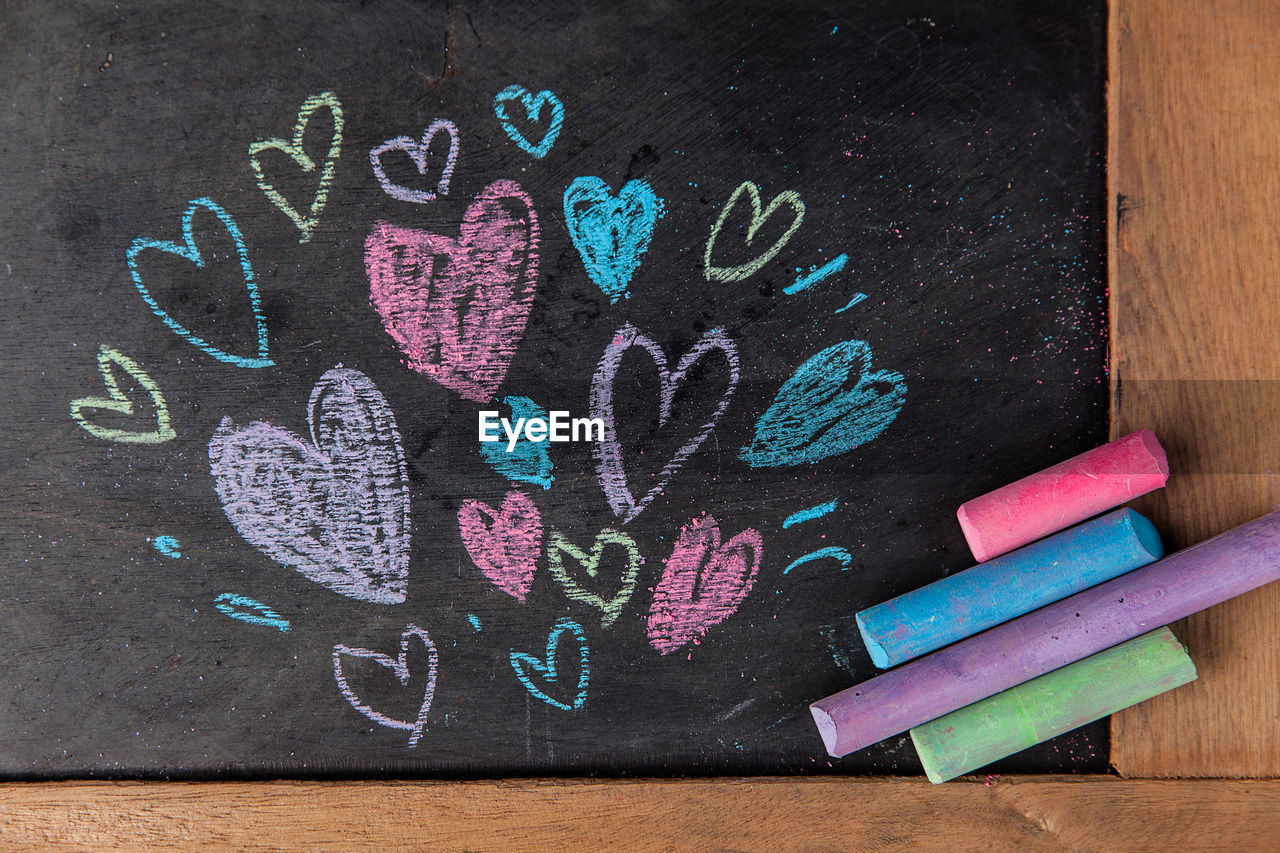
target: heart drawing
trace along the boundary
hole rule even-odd
[[[350,647],[340,644],[334,646],[332,657],[335,679],[342,695],[354,709],[379,725],[409,732],[408,748],[415,748],[425,730],[426,721],[432,704],[438,676],[438,653],[435,645],[425,630],[410,623],[401,634],[398,657],[393,658],[388,655],[364,648]],[[350,686],[343,667],[343,658],[371,660],[392,672],[402,686],[408,687],[411,676],[408,665],[408,656],[410,641],[415,638],[420,641],[429,653],[429,659],[427,679],[416,718],[411,721],[393,718],[375,710],[361,699]]]
[[[240,428],[224,417],[209,443],[210,468],[224,513],[242,537],[272,559],[345,596],[372,603],[397,604],[406,600],[410,535],[407,472],[400,438],[392,412],[381,394],[365,374],[338,366],[322,375],[311,394],[308,415],[311,443],[261,420]]]
[[[479,447],[481,455],[494,470],[513,481],[540,485],[545,491],[554,483],[553,464],[549,452],[549,442],[533,442],[521,433],[512,450],[508,450],[509,440],[503,437],[494,442],[480,442]],[[504,398],[503,403],[511,410],[510,423],[519,423],[519,419],[548,419],[547,411],[528,397],[511,395]]]
[[[761,534],[753,528],[747,528],[722,544],[719,526],[714,516],[704,515],[682,528],[671,555],[665,562],[661,579],[655,588],[647,623],[647,636],[652,647],[666,655],[699,638],[709,629],[730,617],[749,593],[755,581],[761,561],[763,545]]]
[[[494,97],[493,109],[505,133],[519,147],[538,160],[547,154],[557,139],[563,125],[565,110],[562,102],[550,90],[543,90],[535,94],[518,85],[510,85]],[[542,121],[542,107],[549,105],[551,113],[548,124],[540,141],[534,144],[513,122],[508,112],[509,103],[519,101],[524,111],[524,118],[527,123],[537,123]]]
[[[152,311],[172,330],[181,337],[220,361],[248,368],[268,367],[274,364],[268,353],[266,322],[261,309],[258,288],[242,235],[235,221],[225,209],[206,196],[189,202],[182,219],[183,244],[146,238],[135,238],[127,252],[127,262],[134,285]],[[183,258],[202,270],[206,262],[194,240],[193,219],[196,212],[202,209],[211,212],[225,227],[234,243],[255,322],[258,352],[256,357],[246,357],[229,353],[215,346],[186,328],[159,305],[144,282],[138,268],[138,255],[147,250],[156,250]]]
[[[70,401],[70,416],[84,429],[97,438],[125,443],[148,444],[162,443],[176,437],[176,432],[172,427],[167,404],[157,384],[135,361],[106,345],[101,345],[97,358],[100,373],[110,397],[84,397]],[[133,406],[121,389],[111,365],[118,366],[136,381],[149,395],[153,404],[155,429],[141,432],[127,429],[104,427],[86,419],[82,413],[84,409],[97,409],[111,411],[128,416],[134,415]]]
[[[753,274],[775,257],[790,240],[803,221],[805,205],[796,191],[788,190],[778,194],[762,212],[759,189],[752,181],[744,181],[734,192],[724,206],[711,231],[704,255],[705,276],[709,281],[732,282],[744,279]],[[726,268],[717,266],[712,263],[714,247],[722,229],[738,201],[745,194],[753,207],[745,241],[750,245],[761,226],[784,204],[792,209],[792,221],[785,231],[771,246],[751,260],[738,266]]]
[[[276,138],[252,142],[248,148],[249,160],[258,186],[275,206],[288,216],[301,233],[300,243],[309,242],[327,200],[327,196],[341,148],[344,123],[342,106],[335,93],[328,91],[307,98],[300,107],[291,140]],[[305,174],[319,171],[318,186],[305,215],[299,212],[265,177],[260,160],[261,153],[270,150],[277,150],[291,158]],[[323,106],[332,115],[333,129],[328,150],[321,165],[304,150],[303,143],[307,127],[313,114]]]
[[[668,371],[666,356],[658,344],[627,323],[616,334],[601,359],[593,378],[590,395],[590,415],[604,422],[604,438],[593,445],[602,487],[610,507],[624,524],[634,519],[663,489],[675,473],[706,439],[727,407],[738,382],[739,365],[736,345],[721,328],[709,329],[681,359],[674,371]],[[670,418],[674,395],[692,367],[711,351],[720,351],[726,359],[729,369],[728,383],[714,412],[675,453],[660,471],[653,486],[638,500],[629,487],[615,421],[613,390],[618,369],[626,350],[638,345],[651,356],[659,372],[659,426],[665,425]]]
[[[390,196],[401,201],[413,203],[425,203],[447,194],[459,151],[459,140],[457,128],[450,120],[436,119],[425,130],[420,140],[404,136],[385,141],[371,151],[369,156],[373,171],[382,189]],[[427,158],[433,137],[440,131],[447,132],[450,142],[446,161],[433,190],[415,190],[393,183],[387,178],[382,163],[382,156],[391,151],[404,151],[415,165],[419,174],[426,176]]]
[[[549,705],[562,710],[571,711],[581,708],[585,704],[590,675],[589,664],[589,651],[584,630],[580,624],[568,618],[560,618],[554,625],[547,641],[544,660],[527,653],[512,650],[509,654],[510,663],[518,679],[530,694]],[[573,634],[578,646],[579,670],[576,693],[571,703],[555,699],[534,682],[531,672],[535,674],[541,684],[549,688],[560,679],[557,664],[558,649],[561,637],[566,632]]]
[[[572,544],[558,531],[552,531],[547,548],[548,570],[562,587],[569,598],[596,608],[602,612],[602,628],[608,628],[616,619],[634,592],[640,567],[643,563],[643,558],[634,540],[624,532],[608,528],[598,532],[589,554]],[[621,582],[616,594],[606,598],[583,587],[565,566],[564,556],[571,557],[593,581],[598,577],[603,554],[608,546],[616,546],[626,552],[626,564],[620,575]]]
[[[408,358],[406,365],[477,403],[492,398],[507,372],[528,321],[537,284],[539,225],[531,200],[516,183],[502,179],[487,186],[466,209],[457,240],[439,234],[377,222],[365,242],[365,263],[371,289],[371,301],[385,328]]]
[[[542,546],[543,534],[540,513],[531,499],[521,491],[512,488],[506,495],[498,512],[484,502],[472,499],[465,500],[458,512],[459,530],[465,549],[477,567],[496,588],[524,603],[533,580]]]
[[[772,467],[810,463],[851,450],[876,438],[893,422],[906,402],[905,378],[898,372],[871,369],[872,352],[864,341],[851,340],[828,347],[810,358],[784,383],[769,407],[758,420],[751,444],[740,451],[739,457],[753,467]]]
[[[564,215],[572,241],[583,260],[587,273],[613,303],[625,294],[634,273],[649,246],[656,221],[663,213],[663,204],[646,181],[636,179],[626,182],[616,197],[599,177],[578,177],[566,190],[563,199]]]

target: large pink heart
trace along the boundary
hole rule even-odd
[[[761,534],[753,528],[747,528],[722,545],[719,526],[714,516],[704,515],[683,527],[670,556],[665,562],[662,576],[655,590],[648,617],[647,634],[650,644],[664,656],[699,638],[708,630],[731,616],[750,592],[758,572],[763,546]]]
[[[477,403],[492,398],[505,376],[526,327],[535,293],[538,267],[539,223],[530,199],[515,181],[501,180],[490,184],[472,201],[464,215],[458,239],[378,221],[365,242],[365,264],[371,287],[371,302],[412,368]]]
[[[495,587],[523,603],[533,580],[543,539],[543,532],[539,510],[530,498],[519,490],[513,489],[505,496],[499,513],[482,501],[466,499],[458,511],[458,523],[463,544],[474,563]]]

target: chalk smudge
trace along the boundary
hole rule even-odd
[[[643,558],[634,540],[624,532],[609,527],[597,533],[589,555],[570,542],[558,531],[552,530],[547,547],[548,570],[561,586],[570,599],[599,609],[603,613],[601,627],[608,628],[616,619],[634,592]],[[563,561],[566,555],[573,559],[592,580],[597,579],[603,554],[607,546],[615,546],[626,551],[626,563],[620,575],[621,583],[616,593],[608,599],[586,589],[570,574]]]
[[[480,453],[487,463],[499,473],[513,481],[530,483],[548,490],[554,481],[553,466],[549,453],[549,442],[531,442],[522,434],[511,451],[504,442],[480,442],[479,447]],[[502,402],[511,409],[510,422],[516,423],[518,419],[548,419],[548,412],[528,397],[518,396],[506,396]]]
[[[843,270],[848,260],[848,254],[841,254],[820,268],[811,268],[807,274],[798,277],[794,283],[784,288],[783,293],[787,295],[798,293],[810,287]]]
[[[661,579],[655,588],[647,623],[647,635],[651,646],[665,656],[700,638],[711,628],[732,616],[749,593],[757,576],[763,549],[762,537],[758,531],[747,528],[722,544],[719,525],[714,516],[704,515],[684,526],[665,564]]]
[[[847,549],[837,546],[832,546],[816,550],[794,560],[783,570],[782,574],[786,575],[793,569],[810,562],[829,558],[835,559],[841,563],[842,571],[847,571],[852,562],[852,556]]]
[[[152,544],[154,549],[161,554],[176,559],[182,559],[179,541],[175,537],[167,535],[162,535],[155,538]]]
[[[543,531],[539,510],[529,497],[519,490],[513,489],[505,495],[500,511],[495,512],[491,506],[478,500],[469,499],[464,501],[458,512],[458,523],[463,544],[475,565],[496,588],[524,603],[536,572],[537,560],[542,547]]]
[[[308,415],[311,443],[306,443],[289,432],[260,420],[239,428],[225,417],[209,442],[210,468],[224,512],[240,535],[268,556],[342,595],[377,604],[401,604],[406,598],[409,551],[409,496],[404,455],[394,417],[381,393],[363,373],[338,366],[322,375],[311,394]]]
[[[663,203],[645,180],[629,180],[615,197],[608,185],[599,177],[583,176],[576,179],[565,191],[563,201],[565,220],[573,243],[580,255],[589,276],[613,304],[626,293],[632,277],[650,243],[656,221],[663,213]]]
[[[268,606],[251,598],[230,593],[221,593],[215,600],[215,609],[229,617],[250,624],[267,627],[273,627],[286,634],[290,628],[290,622]]]
[[[124,443],[143,444],[159,444],[174,438],[176,433],[172,426],[166,402],[159,387],[137,362],[109,346],[101,345],[97,357],[99,371],[108,392],[108,397],[82,397],[70,401],[69,413],[77,424],[96,438]],[[85,409],[101,409],[129,416],[134,416],[133,405],[121,389],[112,368],[113,364],[121,368],[149,394],[154,410],[155,430],[141,432],[120,428],[104,427],[87,420],[81,412]]]
[[[543,90],[535,94],[518,85],[512,85],[505,88],[495,96],[493,106],[494,112],[507,136],[519,147],[538,160],[544,157],[554,144],[562,128],[565,115],[563,103],[550,90]],[[508,105],[517,99],[522,105],[527,123],[542,122],[542,108],[549,105],[551,113],[547,127],[540,141],[535,144],[516,127],[508,113]]]
[[[320,214],[325,205],[329,188],[341,149],[344,123],[342,106],[334,92],[326,91],[306,99],[300,107],[291,140],[276,138],[251,143],[248,150],[250,164],[257,184],[271,202],[287,216],[301,232],[300,243],[309,242],[319,221]],[[332,115],[333,129],[329,147],[319,171],[318,186],[305,216],[301,213],[266,179],[260,163],[260,155],[267,150],[277,150],[290,157],[304,173],[317,172],[317,162],[304,150],[303,141],[308,124],[313,114],[323,106]]]
[[[856,305],[867,298],[867,294],[859,292],[855,294],[853,298],[843,307],[833,312],[836,314],[840,314]]]
[[[836,499],[795,512],[786,518],[782,525],[783,529],[802,523],[819,518],[835,510],[837,503]]]
[[[391,728],[410,732],[408,747],[415,748],[426,728],[426,722],[433,700],[438,674],[438,653],[435,645],[425,630],[411,624],[406,626],[400,637],[399,654],[395,658],[369,649],[352,647],[340,644],[334,646],[332,657],[335,680],[342,695],[353,708],[375,723]],[[422,700],[415,720],[409,721],[395,719],[375,710],[363,701],[350,686],[343,669],[343,657],[370,660],[391,671],[402,686],[408,687],[411,676],[408,665],[408,654],[411,637],[419,640],[429,653],[428,674]]]
[[[710,233],[704,256],[705,275],[708,280],[728,283],[745,279],[756,272],[776,256],[790,240],[803,221],[805,206],[799,195],[793,190],[783,191],[773,198],[768,206],[762,210],[759,189],[754,183],[748,180],[737,187],[724,206]],[[739,200],[745,193],[752,206],[751,220],[746,231],[746,242],[750,245],[761,226],[784,204],[792,209],[793,220],[782,235],[767,249],[748,262],[738,266],[726,268],[714,265],[712,261],[715,244],[725,223]]]
[[[544,660],[527,653],[511,650],[509,654],[510,663],[518,679],[530,694],[552,707],[567,711],[577,710],[585,705],[590,676],[589,659],[590,655],[584,630],[580,624],[566,617],[557,620],[548,637]],[[556,683],[559,677],[557,663],[558,649],[561,637],[567,632],[572,634],[578,646],[579,670],[576,693],[571,703],[553,698],[532,680],[530,672],[534,673],[543,685],[550,687]]]
[[[398,200],[411,203],[425,203],[447,194],[459,151],[459,137],[457,128],[450,120],[436,118],[425,130],[419,141],[405,135],[388,140],[371,150],[369,157],[375,176],[385,193]],[[386,176],[382,163],[382,158],[388,151],[403,151],[408,155],[416,167],[419,174],[426,176],[427,158],[433,137],[440,131],[447,132],[450,142],[446,161],[433,190],[414,190],[391,182]]]
[[[365,242],[365,263],[371,287],[371,301],[388,332],[408,358],[407,366],[478,403],[492,398],[506,374],[526,327],[537,284],[539,228],[532,202],[517,183],[503,179],[487,186],[466,209],[457,240],[435,233],[377,222]]]

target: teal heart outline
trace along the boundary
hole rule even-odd
[[[557,96],[549,90],[543,90],[535,94],[530,92],[522,86],[514,84],[505,88],[495,96],[493,104],[494,112],[507,136],[518,146],[536,159],[541,159],[547,154],[559,136],[565,116],[565,107]],[[524,108],[527,119],[532,122],[539,121],[543,105],[551,103],[552,113],[550,124],[540,143],[535,146],[513,125],[506,109],[507,102],[519,99]]]
[[[758,420],[751,444],[741,449],[739,457],[752,467],[776,467],[816,462],[848,451],[878,437],[896,418],[905,403],[906,387],[903,374],[885,370],[871,371],[872,348],[864,341],[850,340],[828,347],[810,358],[783,384],[771,405]],[[856,367],[858,375],[856,384],[846,392],[845,386]],[[882,394],[873,386],[886,382],[891,388]]]
[[[268,356],[267,329],[261,307],[258,289],[243,237],[235,221],[225,209],[206,196],[190,201],[183,215],[182,230],[184,244],[140,237],[134,239],[127,252],[127,262],[134,285],[152,311],[176,334],[218,360],[246,368],[273,367],[274,361]],[[255,321],[258,341],[258,356],[254,358],[234,355],[211,344],[189,330],[160,307],[142,281],[137,265],[137,256],[145,250],[152,249],[179,256],[200,268],[204,268],[205,262],[194,240],[193,229],[194,213],[201,208],[209,210],[223,223],[234,241]]]
[[[585,704],[589,679],[589,653],[584,630],[579,623],[567,617],[562,617],[556,621],[547,641],[545,662],[525,652],[510,651],[510,663],[519,681],[533,696],[553,707],[567,711],[577,710]],[[549,696],[532,683],[525,670],[526,666],[536,670],[544,681],[551,682],[557,680],[556,657],[560,638],[565,631],[573,632],[579,646],[581,668],[578,680],[577,692],[572,706]]]
[[[626,182],[615,197],[606,181],[594,176],[580,176],[564,192],[563,207],[567,229],[589,275],[613,305],[623,295],[650,244],[656,221],[664,214],[664,204],[645,179],[634,179]]]

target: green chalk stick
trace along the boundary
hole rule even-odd
[[[1073,663],[911,729],[910,733],[928,778],[936,785],[1196,679],[1195,666],[1180,643],[1166,626]]]

